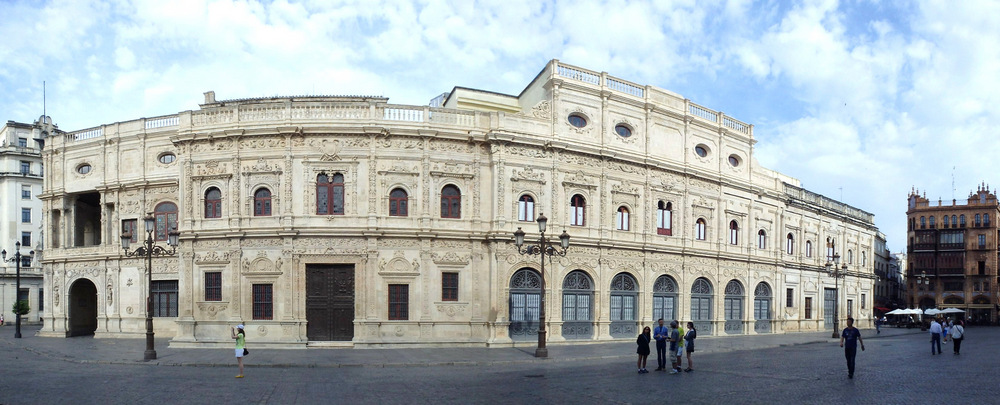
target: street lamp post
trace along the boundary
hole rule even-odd
[[[845,277],[847,272],[847,267],[846,263],[841,267],[839,267],[840,254],[833,253],[832,260],[826,263],[827,271],[831,277],[835,278],[835,288],[834,319],[834,326],[832,336],[832,338],[839,338],[840,336],[838,332],[839,322],[839,279]]]
[[[919,292],[922,288],[923,285],[929,287],[930,281],[930,277],[926,275],[926,271],[922,271],[916,278],[917,291],[914,292],[914,308],[919,308]]]
[[[544,265],[546,254],[550,257],[556,255],[564,257],[569,246],[570,235],[564,230],[559,237],[561,249],[557,249],[546,239],[545,234],[547,223],[547,219],[544,215],[540,213],[537,222],[539,227],[540,235],[538,245],[533,245],[523,246],[524,242],[525,232],[519,227],[515,233],[515,243],[519,253],[523,255],[541,255],[541,275],[539,317],[538,344],[535,353],[535,357],[547,357],[548,354],[545,341],[545,272]]]
[[[15,251],[13,256],[9,261],[7,258],[7,251],[5,250],[0,251],[0,256],[4,262],[14,262],[16,267],[16,280],[15,303],[18,310],[15,314],[15,338],[22,338],[21,329],[21,321],[20,306],[18,305],[20,292],[20,272],[23,257],[28,257],[29,259],[34,256],[34,251],[29,252],[28,256],[22,256],[20,250],[21,246],[21,242],[15,242]]]
[[[154,234],[155,228],[155,218],[152,213],[148,213],[143,219],[147,237],[141,246],[130,252],[129,248],[133,234],[129,230],[121,235],[122,246],[126,257],[145,257],[147,274],[148,274],[147,285],[146,326],[146,348],[144,354],[144,360],[149,361],[157,358],[154,346],[154,337],[152,316],[153,312],[152,287],[152,256],[171,256],[175,254],[179,236],[179,232],[173,229],[168,232],[167,244],[170,246],[170,250],[155,244]]]

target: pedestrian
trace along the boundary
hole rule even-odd
[[[235,355],[238,361],[239,373],[235,378],[243,378],[244,366],[243,359],[247,351],[245,347],[245,333],[243,324],[239,324],[233,329],[231,329],[231,337],[236,340]]]
[[[671,322],[670,327],[669,350],[669,354],[671,358],[671,374],[676,374],[680,372],[680,363],[679,342],[681,339],[680,333],[678,329],[678,323],[676,320]]]
[[[931,322],[929,329],[931,337],[931,343],[932,355],[941,354],[941,340],[942,328],[935,318]],[[934,352],[936,347],[936,353]]]
[[[876,318],[874,322],[875,327],[877,331],[877,334],[881,334],[880,333],[881,320],[878,318]]]
[[[685,336],[684,336],[688,367],[683,371],[688,372],[693,371],[693,367],[692,360],[691,356],[694,351],[694,341],[697,336],[697,332],[693,323],[694,322],[687,322],[688,330]]]
[[[942,325],[942,341],[947,344],[948,339],[948,335],[950,328],[950,320],[946,319],[942,319],[941,323]]]
[[[2,313],[0,313],[0,326],[3,326],[4,324],[4,318]]]
[[[960,355],[960,351],[962,342],[964,338],[964,326],[962,320],[958,320],[954,326],[950,330],[951,337],[954,343],[953,348],[955,355]]]
[[[669,329],[664,325],[664,321],[661,317],[658,321],[658,325],[653,332],[653,336],[656,340],[657,362],[658,367],[654,371],[666,371],[666,363],[667,357],[666,353],[667,345],[667,341],[669,337]]]
[[[637,339],[637,350],[638,358],[637,365],[639,374],[648,373],[646,369],[646,364],[648,356],[650,353],[650,344],[651,338],[650,333],[650,329],[647,325]]]
[[[853,326],[855,320],[851,317],[847,317],[847,327],[843,330],[839,346],[845,349],[845,354],[848,370],[848,377],[853,379],[855,368],[855,359],[857,351],[857,346],[860,341],[862,351],[865,351],[864,346],[860,331]]]
[[[685,341],[684,339],[685,335],[685,330],[682,325],[678,320],[673,320],[678,326],[678,346],[677,350],[675,354],[677,363],[676,371],[681,373],[682,358],[684,354],[685,348],[684,349]]]

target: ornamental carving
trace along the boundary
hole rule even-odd
[[[615,170],[620,172],[641,175],[645,175],[647,170],[644,168],[636,165],[628,164],[620,162],[610,162],[610,160],[607,164],[607,169]]]
[[[200,253],[196,253],[195,258],[195,263],[225,263],[229,262],[230,252],[224,251],[213,250],[208,252]]]
[[[227,308],[229,304],[219,303],[198,303],[198,308],[200,312],[208,316],[209,319],[215,320],[218,314],[223,313]]]
[[[542,100],[533,107],[532,106],[531,115],[537,118],[547,119],[551,118],[551,108],[550,104],[548,100]]]
[[[253,149],[262,150],[278,148],[284,148],[286,144],[286,141],[284,137],[255,137],[251,138],[245,138],[240,141],[240,149]]]
[[[244,273],[271,273],[276,272],[276,264],[266,257],[263,257],[264,253],[262,252],[257,255],[259,256],[252,260],[248,259],[243,259],[243,269]]]
[[[419,246],[419,241],[412,239],[382,239],[378,241],[378,246],[381,248],[413,248]]]
[[[653,293],[677,293],[678,291],[677,285],[673,278],[669,276],[664,275],[657,278],[654,284],[653,289]]]
[[[612,192],[616,193],[632,195],[638,197],[640,192],[638,187],[630,187],[626,185],[622,184],[616,184],[612,186]]]
[[[454,318],[454,317],[467,311],[468,304],[437,304],[436,309],[450,318]]]
[[[593,185],[593,181],[589,178],[581,171],[577,171],[571,175],[567,175],[564,179],[563,183],[564,187],[574,187],[590,189],[596,189],[596,185]]]
[[[471,152],[471,145],[465,142],[442,140],[436,140],[430,144],[429,148],[434,151],[462,153],[466,154]]]
[[[382,175],[389,174],[416,175],[419,175],[419,167],[417,162],[405,162],[397,158],[395,161],[389,162],[383,162],[381,165],[381,169],[377,172]]]
[[[474,173],[472,164],[459,162],[450,161],[448,162],[436,162],[432,164],[432,168],[430,172],[431,176],[446,177],[456,177],[469,178],[473,177]]]
[[[384,259],[380,260],[379,265],[379,273],[384,275],[390,273],[398,275],[406,275],[415,276],[419,274],[420,265],[418,260],[407,261],[402,251],[396,251],[394,258],[388,261]]]
[[[601,166],[600,160],[586,156],[578,154],[572,153],[564,153],[559,154],[559,161],[563,163],[575,164],[592,168],[596,168]]]
[[[469,263],[471,259],[471,255],[464,255],[453,252],[448,252],[443,254],[435,253],[432,254],[432,259],[435,263],[440,264],[460,264],[464,265]]]
[[[195,176],[216,176],[230,174],[229,163],[225,162],[220,162],[216,160],[212,160],[202,164],[196,164],[194,171]]]
[[[550,157],[548,152],[540,148],[530,147],[510,146],[505,149],[510,154],[520,156],[542,159],[546,159]]]
[[[280,174],[281,172],[280,163],[270,163],[262,157],[255,162],[256,163],[245,165],[243,169],[244,174],[255,173],[271,173]]]
[[[458,241],[444,240],[436,239],[431,242],[431,247],[438,249],[470,249],[470,245],[469,242],[462,241]]]
[[[512,181],[529,181],[544,184],[546,183],[545,178],[545,173],[537,171],[534,171],[530,166],[522,170],[513,169],[513,176],[509,179]]]

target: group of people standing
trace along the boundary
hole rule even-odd
[[[666,361],[669,356],[672,364],[670,374],[676,374],[681,372],[682,357],[685,352],[687,355],[688,367],[682,371],[688,372],[693,371],[692,354],[694,350],[694,341],[697,336],[697,331],[692,322],[687,322],[687,330],[680,326],[677,320],[672,321],[668,327],[664,326],[664,320],[660,318],[656,327],[652,332],[647,325],[637,339],[637,351],[638,357],[637,366],[639,374],[648,373],[646,368],[647,358],[650,353],[650,344],[652,340],[656,340],[657,360],[658,367],[653,371],[666,371]]]
[[[932,355],[938,354],[942,354],[941,345],[943,339],[946,343],[950,336],[953,343],[953,353],[960,356],[961,345],[964,338],[964,322],[960,320],[953,322],[950,320],[943,320],[939,322],[936,318],[931,322],[929,330],[931,335],[931,345]]]

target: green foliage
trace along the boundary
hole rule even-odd
[[[23,316],[28,314],[30,311],[30,307],[27,300],[18,300],[13,304],[12,310],[15,315],[19,314]]]

